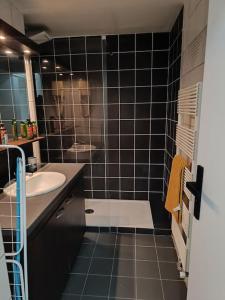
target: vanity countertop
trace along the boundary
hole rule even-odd
[[[28,236],[32,233],[34,229],[38,227],[49,215],[53,211],[57,208],[61,201],[63,196],[65,197],[68,189],[70,188],[72,182],[79,174],[82,170],[85,164],[77,163],[49,163],[37,171],[46,172],[58,172],[63,173],[66,177],[66,182],[62,186],[55,190],[51,192],[37,196],[27,198],[27,228]],[[0,196],[0,226],[3,228],[11,228],[11,218],[3,216],[9,216],[11,207],[13,211],[13,215],[15,215],[15,204],[10,204],[10,198],[3,193]],[[12,198],[12,201],[15,201],[15,199]],[[12,225],[15,227],[15,224]]]

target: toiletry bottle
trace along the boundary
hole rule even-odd
[[[1,140],[2,144],[8,144],[8,136],[7,131],[3,123],[1,123],[0,126],[0,130]]]
[[[25,122],[20,122],[20,134],[22,138],[27,138],[27,130]]]
[[[4,139],[4,143],[7,144],[8,144],[8,135],[6,130],[5,132]]]
[[[28,157],[28,160],[29,172],[33,172],[32,173],[36,171],[37,171],[37,158],[35,157]]]
[[[12,121],[12,130],[13,140],[18,140],[18,135],[17,126],[17,122],[15,118],[13,118]]]
[[[33,139],[33,127],[31,122],[30,119],[27,119],[26,123],[27,135],[27,139],[29,140]]]
[[[0,129],[1,143],[4,144],[4,138],[5,130],[4,125],[2,122],[0,125]]]
[[[37,136],[37,125],[36,121],[32,121],[33,137],[34,138],[38,137]]]

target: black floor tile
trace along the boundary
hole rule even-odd
[[[114,247],[115,249],[114,245],[97,245],[94,252],[94,257],[103,258],[113,258],[114,254]]]
[[[131,300],[128,298],[123,298],[119,297],[121,298],[115,297],[110,297],[107,299],[112,300]]]
[[[138,299],[149,300],[163,300],[163,295],[162,291],[161,284],[160,280],[138,278],[137,281],[137,297]]]
[[[116,276],[120,276],[135,277],[135,260],[129,260],[115,259],[113,265],[113,275]]]
[[[162,223],[164,224],[155,224],[153,221],[155,229],[154,230],[155,235],[171,235],[172,231],[171,230],[171,220],[168,224]]]
[[[154,229],[153,231],[153,229],[143,228],[136,228],[136,234],[153,234]]]
[[[156,246],[159,247],[174,247],[173,241],[171,236],[169,235],[156,235],[155,238],[156,242]]]
[[[61,300],[80,300],[80,295],[62,295]]]
[[[84,287],[86,277],[86,273],[85,275],[81,274],[82,275],[74,274],[70,274],[66,287],[64,293],[67,294],[81,294],[82,291]]]
[[[82,273],[86,274],[87,273],[90,266],[91,258],[81,257],[77,257],[75,262],[70,273]]]
[[[153,235],[143,234],[144,235],[139,234],[137,235],[136,236],[136,245],[143,246],[155,246],[154,237]]]
[[[136,275],[137,277],[148,278],[155,278],[159,279],[160,278],[159,273],[158,263],[157,262],[145,261],[136,261]]]
[[[108,300],[108,297],[104,297],[92,296],[84,296],[86,295],[82,296],[80,300]]]
[[[176,262],[177,262],[177,257],[176,252],[174,248],[163,248],[157,247],[157,252],[159,261]]]
[[[161,278],[163,279],[180,280],[178,268],[177,270],[177,264],[172,262],[159,262],[159,265],[161,274]]]
[[[78,256],[87,257],[91,257],[93,255],[94,247],[95,249],[95,244],[82,244],[81,248],[79,252]]]
[[[163,280],[163,288],[164,292],[165,300],[186,300],[187,292],[186,286],[184,282],[182,281],[173,281]]]
[[[136,259],[138,260],[142,260],[157,261],[156,248],[154,247],[141,247],[137,246],[136,249]]]
[[[123,277],[113,277],[111,282],[110,293],[110,297],[119,298],[123,298],[136,299],[136,285],[135,278]]]
[[[118,234],[117,237],[117,244],[124,245],[135,245],[135,235],[131,234]]]
[[[113,259],[106,259],[100,258],[96,258],[92,260],[91,266],[89,272],[90,274],[107,275],[111,275],[112,271],[112,269]]]
[[[134,234],[135,232],[135,228],[123,227],[118,227],[118,233],[129,234]],[[132,197],[131,199],[133,199]]]
[[[104,276],[88,275],[84,290],[84,295],[97,296],[108,296],[109,287],[110,283],[110,276]]]
[[[98,244],[109,245],[114,245],[116,241],[116,234],[100,233],[97,241]]]
[[[122,234],[102,233],[87,232],[85,236],[79,255],[76,260],[73,267],[65,290],[61,300],[126,300],[130,299],[147,300],[185,300],[186,294],[186,288],[183,281],[179,277],[179,273],[176,267],[177,257],[172,240],[170,236],[159,236],[136,234]],[[165,298],[163,299],[162,288],[162,283]],[[160,280],[160,272],[162,280]],[[157,247],[154,244],[156,241]]]
[[[124,259],[135,259],[135,247],[133,246],[129,246],[117,245],[116,248],[115,254],[115,258]]]
[[[83,239],[83,243],[95,243],[98,237],[98,233],[96,232],[85,232]]]

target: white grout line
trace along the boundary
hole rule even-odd
[[[131,192],[129,193],[135,192],[140,193],[144,193],[148,192],[147,190],[143,190],[142,192],[142,190],[138,191],[127,189],[128,190],[123,189],[123,190],[120,189],[121,192]],[[162,193],[162,191],[158,191],[150,190],[151,193],[160,194]],[[104,190],[96,189],[95,190],[95,191],[102,192],[104,192]],[[132,199],[129,201],[148,201],[146,200],[132,200]],[[115,192],[119,190],[113,190],[109,189],[108,191]],[[92,191],[88,189],[87,189],[84,191]],[[119,200],[124,200],[122,199],[116,199]],[[122,178],[124,177],[120,177],[118,178]],[[105,200],[107,199],[102,199]],[[95,178],[94,176],[93,178]],[[110,198],[109,200],[111,200]]]
[[[166,52],[170,49],[168,48],[166,49],[158,49],[140,50],[135,51],[139,53],[148,52],[148,53],[155,52]],[[122,53],[132,53],[136,52],[133,50],[129,50],[131,51],[113,51],[113,53],[117,54]],[[77,56],[86,54],[83,52],[79,53],[71,53],[71,55]],[[66,56],[70,54],[68,53],[65,53],[61,54],[56,54],[56,56]],[[45,58],[46,56],[50,57],[54,55],[40,55],[41,58]],[[100,54],[100,52],[88,52],[88,54]],[[106,54],[110,54],[111,52],[107,51],[102,53]],[[140,33],[133,33],[131,35],[137,35]],[[69,36],[66,38],[73,38],[73,36]],[[54,37],[54,39],[57,39],[59,37]],[[90,36],[84,36],[84,38],[88,37]],[[117,36],[119,37],[120,35],[118,34]],[[106,36],[108,35],[106,34],[105,34]],[[1,56],[4,57],[6,56]],[[100,36],[99,34],[98,36]]]
[[[43,109],[44,113],[44,118],[43,123],[44,121],[45,134],[46,138],[47,154],[47,159],[49,163],[49,150],[48,135],[47,125],[46,118],[46,109],[44,103],[45,105],[45,96],[42,90]],[[40,60],[40,56],[38,59],[38,66],[40,70],[40,64],[41,66]],[[42,80],[42,76],[39,71],[40,77],[40,78],[42,86],[43,86]],[[37,120],[38,125],[40,122],[40,120]]]
[[[165,132],[165,136],[164,157],[164,173],[163,171],[164,176],[163,176],[165,179],[166,175],[166,157],[167,141],[168,125],[168,105],[169,93],[168,95],[169,89],[169,71],[170,67],[169,66],[169,62],[171,47],[169,47],[168,56],[168,67],[167,84],[167,96],[166,111],[166,115]],[[165,197],[164,193],[165,189],[165,183],[163,179],[163,199],[162,199],[163,201]],[[170,44],[170,34],[169,36],[169,46]]]
[[[88,135],[90,148],[91,148],[92,144],[91,143],[91,131],[90,112],[90,105],[89,107],[90,102],[89,91],[87,96],[88,100],[88,108],[89,112],[88,121],[88,131],[89,129]],[[93,199],[93,181],[92,177],[93,179],[92,173],[93,175],[92,164],[92,151],[90,150],[89,152],[90,164],[91,182],[91,194]],[[86,65],[87,83],[87,89],[89,89],[89,78],[88,73],[87,56],[87,40],[85,36],[85,61]]]
[[[91,257],[89,255],[90,261],[90,262],[88,270],[86,274],[86,277],[84,282],[83,289],[82,289],[80,297],[82,297],[84,294],[85,289],[88,277],[91,267],[94,257],[94,255],[96,248],[99,236],[99,232],[97,235],[97,237],[95,241],[95,245],[94,245]],[[79,257],[84,257],[82,256],[76,256]]]
[[[151,177],[151,179],[159,180],[163,180],[165,178],[163,177]],[[106,178],[103,176],[94,176],[94,178],[101,179]],[[146,177],[134,177],[137,179],[146,179]],[[89,176],[84,176],[83,178],[88,179],[92,178]],[[127,177],[125,176],[120,178],[128,179],[131,177]],[[120,177],[107,177],[113,179],[119,178]],[[103,165],[105,164],[103,163],[102,163]]]
[[[151,69],[156,70],[166,70],[167,68],[167,66],[165,66],[161,67],[143,68],[129,68],[124,69],[122,68],[118,70],[122,72],[125,71],[150,71]],[[86,71],[84,70],[72,70],[71,68],[71,71],[61,71],[63,72],[58,71],[54,72],[56,71],[41,71],[41,74],[57,74],[61,73],[68,74],[71,72],[76,73],[85,73]],[[91,70],[87,70],[89,73],[106,71],[109,72],[116,72],[116,69],[110,69],[98,68],[100,69]],[[101,56],[101,54],[102,53],[104,56],[104,52],[103,54],[102,52],[97,55]],[[81,55],[84,56],[85,56],[85,54]],[[89,53],[86,54],[89,55]],[[122,53],[121,51],[120,53]],[[1,72],[0,74],[1,76]],[[134,53],[135,55],[135,52]]]
[[[9,57],[7,57],[7,60],[9,73],[10,89],[11,98],[12,104],[9,106],[12,107],[13,111],[13,115],[15,119],[16,117],[15,108],[14,97],[13,90],[12,77],[10,66]]]
[[[57,150],[61,151],[61,160],[63,164],[64,161],[63,156],[63,152],[62,147],[63,149],[62,136],[63,136],[62,133],[61,120],[62,122],[61,117],[61,113],[60,109],[59,96],[60,96],[59,94],[58,83],[58,79],[57,74],[55,74],[56,82],[56,92],[57,96],[56,94],[55,96],[57,100],[57,104],[56,104],[58,112],[59,120],[59,124],[58,122],[59,127],[60,139],[61,147],[62,148]],[[54,64],[56,65],[55,47],[55,42],[53,38],[53,43],[54,59]],[[62,99],[61,100],[62,102]]]
[[[174,261],[158,260],[157,260],[151,259],[153,260],[147,259],[149,260],[145,259],[146,260],[142,259],[143,260],[139,259],[138,260],[138,261],[149,262],[153,262],[168,263],[176,263],[177,261],[176,262]],[[115,260],[133,261],[135,261],[135,259],[127,258],[115,258]],[[110,259],[112,259],[110,256],[110,258],[98,256],[94,257],[100,259],[112,260]],[[79,256],[77,257],[86,258],[91,258],[88,256]],[[109,244],[108,246],[110,246]]]
[[[116,297],[110,297],[107,299],[114,300],[121,300],[119,299],[124,300],[124,299],[129,300],[136,300],[133,298],[129,298],[125,297],[125,298],[118,297],[114,298]],[[88,294],[89,295],[85,295],[85,296],[93,298],[97,298],[97,300],[101,299],[102,298],[104,300],[105,300],[106,297],[104,296],[99,296]],[[63,295],[70,296],[79,296],[77,297],[81,296],[79,294],[63,293]],[[140,300],[145,300],[143,299],[137,299]]]
[[[105,74],[104,70],[102,70],[102,74],[103,90],[102,98],[103,104],[102,102],[103,110],[103,120],[104,118],[103,125],[104,123],[103,128],[104,148],[104,156],[105,162],[104,160],[105,184],[105,197],[107,198],[108,189],[107,188],[107,153],[106,148],[107,142],[106,135],[107,137],[106,131],[107,121],[106,116],[107,112],[106,108],[107,100],[107,93],[105,93],[105,89],[107,88],[107,76],[105,76]],[[102,68],[104,67],[104,63],[105,63],[104,59],[106,59],[104,53],[104,46],[106,46],[106,40],[102,38],[101,39],[101,43],[102,51],[101,56],[102,54]],[[93,177],[93,174],[92,175]]]
[[[134,163],[133,170],[134,186],[133,185],[134,191],[135,191],[136,191],[136,164],[135,166],[136,160],[136,104],[137,90],[138,89],[134,88],[134,122],[134,129],[133,133],[134,141],[134,146],[133,148],[134,152],[133,156]],[[136,68],[137,63],[136,56],[136,34],[134,35],[135,43],[135,52],[134,56],[135,60],[135,70]],[[137,76],[135,71],[135,74],[134,83],[136,87],[137,80]],[[134,192],[134,201],[136,197],[136,192],[135,192]],[[137,292],[136,294],[136,299],[137,297]]]
[[[125,86],[120,86],[120,88],[129,88],[133,87],[140,88],[167,88],[167,85],[163,84],[154,84],[152,85],[145,85],[131,86],[123,85]],[[100,86],[91,87],[90,90],[95,89],[99,89],[103,88],[102,85]],[[44,75],[48,75],[57,74],[59,73],[41,73],[42,77]],[[43,88],[43,91],[48,91],[55,90],[57,89]],[[77,72],[73,72],[75,76],[77,73],[87,72],[85,71],[77,71]],[[107,88],[111,89],[114,88],[118,88],[118,86],[110,86]],[[113,72],[115,73],[119,71],[117,70],[111,71],[113,70],[108,70],[108,72]],[[72,88],[65,88],[65,90],[71,90]],[[102,70],[97,71],[100,73]],[[10,90],[8,89],[1,89],[4,90]],[[90,70],[88,73],[92,73]],[[14,89],[17,90],[21,90],[21,89]],[[76,90],[79,88],[74,88]],[[165,70],[167,69],[165,68],[164,68]],[[136,70],[131,70],[134,71]],[[68,74],[70,73],[69,71]],[[64,73],[65,75],[65,72]]]
[[[72,121],[73,119],[74,129],[74,135],[73,133],[74,138],[74,142],[77,143],[76,125],[75,110],[75,103],[74,94],[74,90],[72,87],[71,95],[72,93],[72,97],[73,113],[73,117]],[[72,66],[71,51],[71,43],[70,43],[71,41],[69,37],[69,42],[70,56],[69,54],[70,60],[70,67],[72,70]],[[73,80],[72,76],[70,77],[71,85],[73,87]],[[78,162],[77,159],[77,153],[75,153],[75,158],[77,163]],[[79,93],[79,98],[80,96],[80,91]]]
[[[160,279],[161,287],[163,298],[163,300],[167,300],[165,298],[163,286],[161,273],[159,261],[158,253],[156,244],[155,235],[153,235],[155,246],[156,253],[157,259],[158,268]]]
[[[134,121],[135,119],[126,119],[120,118],[122,119],[115,118],[117,119],[109,119],[109,121],[119,121],[117,120],[126,121]],[[161,118],[159,117],[157,118],[151,118],[151,120],[160,121],[160,120],[164,120],[167,118],[163,117]],[[150,133],[143,133],[141,134],[137,133],[136,135],[157,135],[157,133],[154,134]],[[149,118],[142,118],[140,119],[136,119],[138,121],[149,121]],[[96,121],[101,121],[105,119],[101,118],[94,118],[91,120]],[[166,102],[163,102],[161,103],[156,102],[151,104],[166,104]],[[67,121],[72,121],[71,117],[70,119],[64,119]],[[53,122],[59,122],[59,119],[57,119]],[[52,121],[51,119],[46,119],[46,121]],[[115,134],[108,134],[111,135],[117,135]],[[50,105],[44,105],[47,107]],[[54,136],[57,136],[57,134],[54,134]],[[76,119],[79,120],[83,120],[81,119]],[[173,120],[171,119],[171,121],[175,121]],[[127,134],[123,134],[121,135],[125,135]],[[117,103],[116,106],[118,106]],[[8,121],[10,121],[9,118]],[[69,134],[64,134],[67,135]],[[40,121],[42,121],[41,119]]]
[[[116,234],[115,233],[116,237],[116,238],[114,246],[113,258],[111,259],[113,259],[111,272],[110,277],[109,287],[108,292],[108,299],[110,299],[111,283],[112,285],[113,272],[114,266],[115,256],[117,245],[117,239],[118,235]]]
[[[119,199],[121,199],[121,164],[120,157],[121,159],[120,145],[121,127],[120,128],[121,115],[120,108],[121,100],[120,95],[121,97],[121,92],[120,87],[121,89],[120,82],[120,58],[119,60],[120,55],[118,53],[118,71],[117,69],[118,75],[118,92],[119,100],[118,98],[119,113],[118,117],[119,121],[119,132],[118,130],[119,138],[119,144],[118,148],[119,152],[119,162],[118,160],[119,168]],[[120,44],[119,39],[120,41],[120,37],[119,35],[117,36],[118,40],[118,51],[120,51]]]
[[[136,232],[134,236],[135,242],[135,265],[134,263],[135,267],[135,278],[137,278],[137,250],[136,235],[137,237]],[[136,300],[138,299],[138,288],[137,279],[135,279],[135,292]]]
[[[121,243],[118,244],[116,245],[128,247],[145,248],[154,248],[156,247],[162,249],[176,249],[172,246],[157,246],[157,242],[155,247],[155,244],[154,246],[150,246],[140,245],[136,243],[134,244],[119,244]],[[116,244],[114,244],[106,243],[102,243],[102,245],[107,246],[112,246]],[[148,234],[141,234],[135,233],[133,235],[137,236],[141,235],[144,236],[148,236]],[[91,243],[82,243],[86,245],[91,245]],[[167,261],[165,262],[169,262],[173,263],[173,261]],[[134,259],[126,258],[129,260],[133,260]],[[147,260],[148,262],[148,259],[144,259],[144,261]],[[141,260],[143,259],[139,259],[137,260]],[[149,235],[153,235],[151,234],[149,234]],[[116,234],[119,235],[121,234]],[[123,259],[125,258],[120,258]]]
[[[150,193],[151,189],[150,185],[151,169],[150,163],[151,161],[151,137],[150,135],[149,142],[149,148],[148,146],[149,153],[148,160],[149,158],[148,166],[149,164],[148,175],[148,200],[150,203]],[[151,70],[151,86],[150,103],[150,107],[149,124],[149,132],[151,132],[152,110],[152,101],[151,103],[152,97],[152,89],[153,75],[152,68]],[[154,33],[152,33],[152,49],[154,49],[154,44],[153,39],[154,41]],[[153,67],[153,54],[152,52],[151,59],[151,68]]]
[[[172,279],[166,278],[164,279],[156,277],[149,277],[137,276],[133,276],[117,275],[109,275],[97,273],[92,273],[89,275],[94,276],[105,277],[110,278],[108,277],[117,278],[132,278],[141,279],[145,279],[164,281],[183,282],[182,281],[182,279]],[[75,275],[84,275],[87,273],[70,273],[68,274]],[[155,263],[157,262],[155,261],[150,261]],[[175,262],[174,264],[176,264]],[[110,298],[109,296],[108,298]],[[138,298],[137,296],[136,298]]]
[[[157,101],[150,101],[146,99],[146,101],[142,101],[134,103],[135,102],[130,102],[122,103],[120,104],[127,105],[145,105],[149,105],[150,102],[152,102],[152,104],[165,104],[168,102],[164,101],[166,100],[160,99]],[[68,107],[72,105],[80,107],[83,104],[78,104],[73,102],[73,101],[70,103],[66,103],[64,104],[65,108],[67,105]],[[117,106],[118,106],[118,102],[114,102],[116,103],[106,103],[106,105],[110,107]],[[101,107],[103,105],[100,103],[96,103],[94,104],[90,104],[90,106],[97,106]],[[50,104],[43,105],[39,104],[41,105],[37,105],[37,107],[41,107],[44,106],[48,107],[52,107],[52,105]],[[21,104],[17,104],[16,107],[23,107],[27,105]],[[134,119],[130,119],[133,120],[138,120],[149,119],[147,118],[138,118]],[[4,104],[0,106],[5,106],[7,107],[11,105],[5,104]],[[71,120],[74,118],[71,118],[73,117],[65,119],[66,120]],[[168,103],[176,102],[178,101],[176,100],[172,101],[171,101]],[[114,119],[109,119],[109,121],[113,120]],[[121,119],[124,120],[130,120],[128,119]],[[77,91],[75,90],[71,90],[71,92],[73,91]],[[99,118],[95,119],[98,120],[99,120]],[[156,118],[159,119],[161,118]],[[78,117],[77,119],[79,119]],[[102,119],[104,119],[103,117]],[[95,120],[94,118],[93,120]]]

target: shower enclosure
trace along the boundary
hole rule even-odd
[[[32,58],[34,76],[36,84],[36,106],[39,129],[40,133],[46,136],[46,140],[41,143],[41,152],[42,160],[48,162],[86,162],[86,169],[84,177],[86,199],[116,200],[119,206],[120,200],[135,201],[148,201],[151,205],[155,228],[169,228],[170,224],[169,216],[164,209],[164,200],[170,167],[175,150],[176,103],[177,91],[179,87],[182,21],[183,16],[181,11],[171,31],[164,33],[149,33],[56,38],[40,45],[40,55]]]

